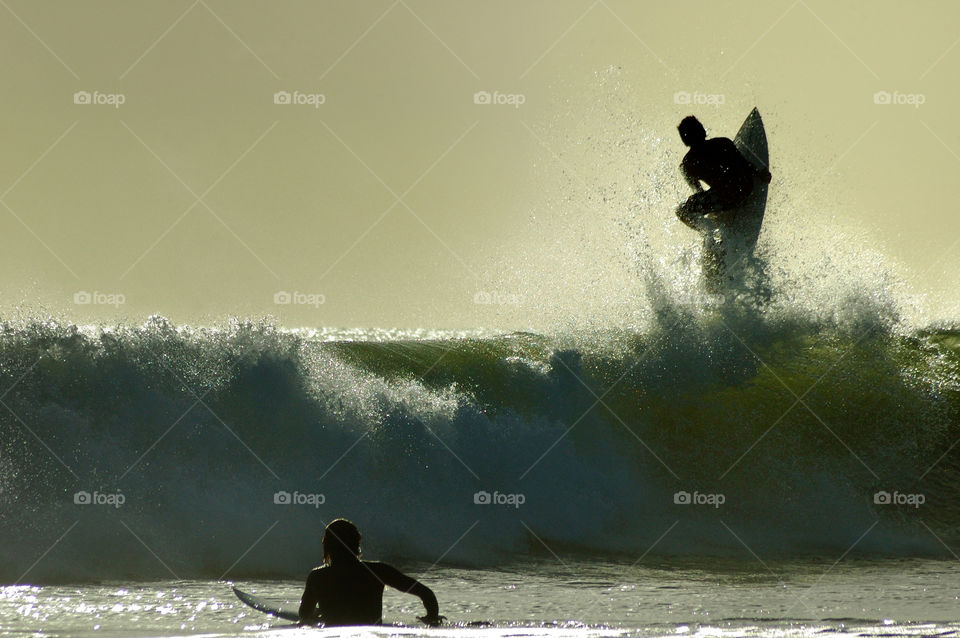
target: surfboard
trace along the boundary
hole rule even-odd
[[[754,179],[753,189],[747,199],[738,207],[730,211],[736,223],[732,225],[728,234],[740,244],[738,248],[752,251],[756,244],[761,228],[766,206],[768,183],[757,175]],[[769,168],[768,146],[764,126],[758,110],[754,108],[747,117],[734,139],[734,143],[742,155],[762,174]]]
[[[233,591],[237,598],[245,604],[257,610],[274,616],[278,618],[295,622],[299,621],[299,612],[273,605],[263,600],[241,590],[236,587],[232,587]]]

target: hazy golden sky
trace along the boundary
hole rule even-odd
[[[77,320],[139,320],[154,312],[191,324],[273,314],[289,326],[474,327],[522,328],[563,312],[589,314],[609,305],[629,304],[641,282],[619,258],[630,249],[632,214],[648,239],[643,250],[657,254],[697,243],[673,218],[672,208],[688,194],[675,168],[684,153],[674,129],[681,116],[696,112],[711,133],[732,136],[752,106],[758,105],[768,126],[773,174],[766,240],[776,256],[815,250],[825,238],[848,237],[851,264],[873,247],[935,314],[949,314],[956,307],[960,238],[955,176],[960,168],[960,87],[960,5],[956,2],[712,1],[673,3],[622,0],[462,2],[446,0],[264,2],[209,0],[163,2],[6,0],[0,3],[3,103],[0,193],[2,228],[0,308],[50,311]],[[500,104],[477,104],[476,93],[486,91]],[[288,305],[274,303],[281,292],[298,293]],[[77,292],[100,294],[75,304]]]

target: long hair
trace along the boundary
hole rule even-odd
[[[356,560],[360,557],[360,545],[362,538],[358,528],[349,520],[342,518],[338,518],[326,526],[322,539],[324,564],[330,565],[336,560],[348,558]]]

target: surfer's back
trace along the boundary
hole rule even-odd
[[[379,624],[382,620],[382,597],[384,585],[383,579],[377,574],[383,571],[384,564],[370,561],[352,560],[354,561],[338,561],[332,564],[316,568],[308,576],[305,595],[315,600],[318,607],[320,619],[325,626],[342,625]]]
[[[315,624],[321,621],[325,626],[382,624],[382,596],[385,585],[419,597],[428,613],[419,620],[432,625],[439,624],[442,620],[435,595],[428,587],[387,564],[373,561],[363,561],[360,557],[361,536],[358,528],[347,519],[339,518],[327,525],[322,540],[324,551],[324,566],[313,569],[308,576],[298,614],[302,624]]]

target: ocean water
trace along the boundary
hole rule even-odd
[[[731,559],[644,560],[639,563],[573,560],[569,558],[522,561],[498,568],[458,568],[412,564],[403,566],[436,589],[447,624],[442,628],[426,629],[414,619],[424,613],[418,599],[387,590],[384,601],[384,628],[302,629],[244,606],[233,596],[226,582],[211,580],[153,581],[114,581],[95,584],[4,587],[0,592],[0,621],[5,636],[236,636],[345,635],[368,636],[407,635],[491,638],[495,636],[756,636],[929,636],[954,634],[960,626],[957,620],[959,581],[955,562],[913,559],[837,561],[833,558],[765,562]],[[296,607],[302,584],[294,580],[244,580],[236,584],[274,602]]]
[[[647,311],[631,325],[532,333],[284,329],[270,321],[235,320],[216,327],[181,326],[156,316],[140,324],[78,326],[62,318],[27,318],[0,324],[0,581],[0,633],[7,635],[243,635],[299,632],[238,603],[229,582],[275,601],[296,601],[305,573],[320,561],[320,536],[327,521],[343,515],[360,525],[367,557],[395,562],[433,586],[452,625],[435,631],[416,626],[419,602],[393,593],[385,603],[386,633],[522,635],[944,635],[957,629],[960,533],[960,330],[950,324],[910,321],[898,296],[855,278],[824,295],[813,282],[800,294],[760,267],[718,296],[666,279],[647,278]]]

